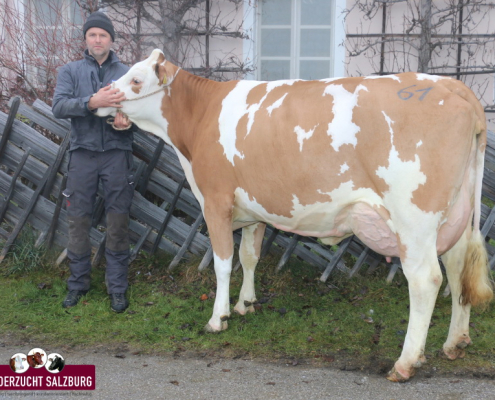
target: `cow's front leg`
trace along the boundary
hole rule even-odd
[[[415,259],[401,258],[404,273],[408,281],[410,304],[410,314],[408,328],[402,352],[394,367],[389,373],[387,378],[392,381],[399,382],[403,382],[414,376],[416,368],[420,367],[426,360],[424,355],[424,351],[428,330],[436,299],[442,280],[442,276],[439,264],[436,255],[436,249],[432,248],[428,250],[424,250],[425,256],[421,257],[416,254]]]
[[[227,329],[228,325],[227,321],[230,316],[230,308],[229,295],[230,279],[232,267],[233,249],[232,218],[232,203],[224,204],[225,198],[206,197],[204,214],[208,227],[211,242],[213,249],[214,267],[217,284],[216,294],[213,311],[213,314],[205,328],[206,332],[218,332]]]
[[[254,282],[254,275],[256,266],[260,256],[261,246],[266,226],[264,223],[258,223],[242,228],[242,238],[239,253],[240,260],[243,270],[243,281],[238,302],[233,310],[241,315],[244,315],[249,312],[254,312],[254,303],[256,302],[256,298]]]
[[[219,332],[228,328],[228,324],[227,321],[230,316],[229,292],[231,271],[232,267],[232,255],[224,260],[214,253],[214,267],[216,276],[217,284],[216,296],[213,310],[213,314],[205,328],[206,331],[214,333]]]

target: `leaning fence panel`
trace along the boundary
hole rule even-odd
[[[3,257],[23,224],[27,223],[40,232],[40,241],[49,246],[55,244],[63,248],[67,245],[67,215],[60,195],[64,186],[68,160],[67,147],[70,125],[68,121],[54,119],[49,106],[38,100],[31,107],[13,98],[9,115],[0,112],[0,142],[3,147],[0,152],[0,209],[3,218],[0,234],[8,244],[0,257]],[[204,222],[200,215],[201,209],[184,177],[184,174],[174,150],[154,136],[144,131],[137,131],[133,147],[136,189],[131,210],[130,235],[134,247],[133,260],[141,250],[152,253],[160,250],[175,256],[169,268],[175,268],[179,262],[191,255],[203,256],[200,270],[211,264],[212,256],[211,247]],[[370,272],[385,262],[385,258],[369,249],[355,237],[350,237],[336,246],[327,246],[315,238],[305,238],[283,232],[268,225],[262,249],[262,256],[271,253],[280,259],[279,268],[283,268],[290,259],[297,258],[313,265],[322,272],[321,280],[325,280],[337,269],[351,277],[363,271],[366,263]],[[489,132],[485,163],[485,174],[483,182],[483,194],[486,203],[492,205],[495,201],[495,133]],[[486,239],[491,266],[495,266],[495,248],[489,241],[495,237],[495,208],[482,204],[482,232]],[[96,253],[104,246],[105,219],[101,201],[97,203],[91,235],[91,243]],[[387,280],[391,281],[400,268],[400,263],[395,259],[388,265],[389,273]],[[240,235],[235,233],[235,243],[240,243]]]

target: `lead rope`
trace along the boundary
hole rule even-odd
[[[115,119],[114,117],[110,117],[105,121],[112,126],[114,130],[121,131],[127,130],[132,126],[132,122],[128,127],[120,128],[115,125]],[[125,117],[125,114],[118,110],[117,109],[117,114],[123,114]]]
[[[153,95],[167,88],[172,84],[179,72],[182,68],[180,66],[170,81],[167,81],[167,78],[165,74],[164,78],[163,81],[162,81],[164,85],[159,89],[155,91],[142,96],[136,97],[137,98],[123,100],[123,102],[133,101],[142,99]],[[109,124],[112,125],[113,129],[120,131],[129,129],[131,127],[130,126],[126,128],[120,128],[116,127],[114,123],[115,119],[114,117],[110,117],[105,121]],[[119,110],[116,112],[125,115],[124,113],[123,113]],[[112,82],[112,89],[114,86],[114,82]]]

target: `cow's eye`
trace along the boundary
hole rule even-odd
[[[133,84],[137,85],[141,83],[141,81],[139,79],[135,78],[133,78],[132,81]]]

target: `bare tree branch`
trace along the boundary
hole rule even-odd
[[[376,73],[381,74],[414,70],[424,72],[432,71],[437,74],[453,76],[464,81],[488,108],[494,103],[495,84],[492,79],[495,65],[495,32],[493,32],[495,3],[481,0],[411,0],[406,2],[398,2],[363,0],[356,0],[347,5],[346,15],[347,25],[355,27],[354,32],[348,32],[346,44],[348,75]],[[492,121],[495,128],[495,115],[490,114],[487,119]],[[398,23],[398,18],[402,18],[402,24]],[[376,29],[382,27],[381,32]]]
[[[239,77],[253,69],[252,65],[245,64],[241,54],[234,53],[235,47],[242,49],[242,43],[234,40],[249,40],[236,15],[242,0],[228,0],[220,9],[216,0],[74,0],[80,13],[78,21],[84,21],[87,15],[104,7],[114,22],[116,38],[113,48],[124,63],[132,64],[140,60],[154,48],[161,48],[169,60],[200,75],[222,80]],[[47,103],[51,103],[58,67],[72,60],[80,59],[85,46],[80,26],[68,17],[70,13],[64,6],[65,2],[54,2],[47,0],[26,3],[25,11],[7,5],[0,10],[0,60],[0,94],[0,108],[4,105],[12,95],[20,95],[28,104],[38,97]],[[211,44],[213,40],[237,43],[231,50],[220,48],[213,52]],[[46,11],[48,6],[49,15],[42,15]],[[231,11],[224,5],[230,5]]]

